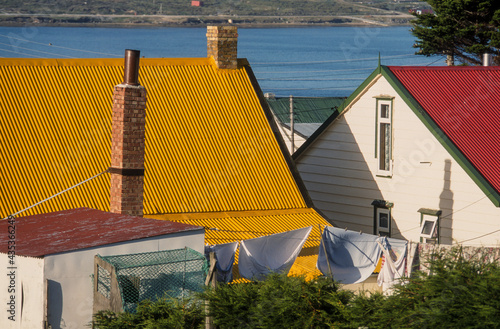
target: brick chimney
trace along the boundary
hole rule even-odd
[[[138,83],[140,51],[126,49],[125,54],[124,83],[114,86],[112,125],[111,160],[111,166],[109,170],[111,178],[110,187],[110,212],[139,216],[143,216],[143,193],[144,171],[145,132],[146,100],[146,89]]]
[[[236,26],[207,26],[207,55],[214,58],[217,66],[220,69],[237,69],[237,41],[238,35]]]

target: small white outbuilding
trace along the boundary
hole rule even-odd
[[[0,328],[45,328],[50,325],[52,329],[67,328],[85,328],[92,320],[93,293],[91,276],[94,270],[94,258],[96,254],[103,256],[122,255],[183,248],[187,247],[203,254],[204,249],[204,231],[202,227],[167,221],[106,212],[87,208],[75,209],[0,221],[0,230],[9,234],[0,234],[0,264],[6,273],[0,276],[0,286],[3,292],[0,296],[0,303],[7,306],[7,310],[0,318]]]

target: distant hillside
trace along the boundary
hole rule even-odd
[[[348,15],[393,14],[393,11],[407,13],[409,9],[423,5],[418,1],[412,2],[401,0],[397,1],[389,0],[356,1],[346,0],[311,0],[307,1],[301,0],[208,0],[202,1],[202,7],[191,6],[191,0],[22,0],[3,0],[2,8],[0,8],[0,14],[73,14],[96,15],[217,15],[228,15],[287,16]]]
[[[140,25],[163,26],[203,26],[209,24],[223,24],[228,22],[243,26],[299,26],[322,25],[384,25],[407,24],[414,17],[408,14],[409,9],[425,8],[426,3],[421,1],[395,0],[379,0],[365,1],[341,0],[201,0],[201,6],[193,6],[191,0],[23,0],[4,0],[0,12],[0,25],[7,26],[33,25],[64,26],[121,26]]]

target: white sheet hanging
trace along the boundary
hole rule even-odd
[[[381,253],[381,248],[377,242],[378,236],[346,230],[333,227],[325,227],[320,246],[317,264],[317,268],[321,271],[323,275],[330,277],[344,284],[350,284],[362,282],[372,274],[375,269]]]
[[[264,279],[266,275],[272,272],[288,273],[290,269],[301,250],[311,231],[312,227],[307,227],[291,231],[242,241],[241,242],[238,265],[240,275],[245,278],[251,280],[260,280]]]
[[[232,270],[234,262],[235,257],[235,253],[238,247],[238,241],[230,242],[230,243],[208,246],[205,247],[205,254],[207,257],[210,252],[215,252],[217,273],[217,282],[225,282],[227,283],[233,280]],[[206,258],[209,259],[209,257]]]
[[[384,263],[378,276],[377,281],[378,285],[382,287],[384,292],[389,293],[392,287],[397,281],[399,279],[404,276],[406,268],[406,262],[408,241],[384,237],[378,240],[385,258]]]

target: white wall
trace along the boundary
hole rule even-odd
[[[44,260],[41,258],[35,258],[19,256],[15,256],[13,265],[9,263],[8,254],[0,253],[0,265],[4,272],[0,276],[0,288],[2,292],[0,295],[1,310],[0,321],[0,328],[17,329],[21,328],[38,329],[43,329],[44,313],[44,287],[43,268]],[[9,304],[12,300],[14,301],[14,305]]]
[[[380,199],[394,203],[392,230],[392,236],[396,238],[404,238],[415,241],[419,241],[420,215],[417,211],[421,208],[442,210],[442,243],[462,242],[467,245],[479,245],[498,246],[500,238],[500,232],[488,234],[500,229],[500,209],[494,205],[416,116],[385,79],[381,77],[350,109],[323,133],[320,137],[297,161],[297,167],[315,205],[320,210],[338,226],[373,234],[373,200]],[[395,97],[393,107],[393,178],[381,177],[376,176],[377,163],[375,157],[376,97],[383,94]]]
[[[289,154],[293,154],[305,141],[305,137],[304,139],[300,134],[294,133],[294,150],[292,150],[291,135],[291,130],[286,128],[282,125],[279,122],[275,116],[273,115],[274,118],[277,126],[278,126],[279,130],[287,148]]]
[[[204,254],[204,230],[173,234],[98,247],[51,255],[45,257],[45,277],[49,280],[49,312],[48,319],[53,329],[63,328],[68,329],[83,329],[92,319],[93,296],[92,283],[90,275],[93,274],[94,262],[94,256],[98,254],[105,256],[147,252],[176,249],[187,247]]]

